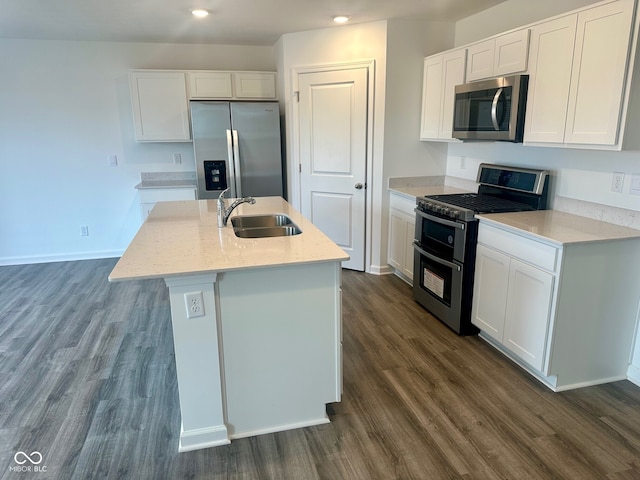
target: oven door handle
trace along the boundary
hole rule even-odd
[[[421,254],[433,261],[449,268],[454,269],[458,272],[462,271],[459,265],[441,259],[427,252],[420,247],[416,240],[413,241],[413,246],[416,251]]]
[[[417,215],[421,216],[421,217],[431,221],[452,227],[457,228],[464,230],[465,226],[463,223],[455,222],[451,221],[438,217],[429,215],[417,209],[414,209]]]

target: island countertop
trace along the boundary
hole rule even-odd
[[[158,202],[108,277],[110,282],[138,279],[162,278],[190,274],[212,273],[236,270],[321,262],[347,260],[349,256],[281,197],[256,197],[256,204],[241,204],[233,212],[226,227],[217,228],[217,200]],[[239,215],[260,215],[284,212],[302,230],[302,234],[291,236],[247,239],[236,237],[230,219]]]

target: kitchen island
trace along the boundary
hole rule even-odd
[[[226,227],[217,228],[216,200],[161,202],[156,205],[109,276],[110,281],[163,278],[169,288],[176,365],[182,421],[179,452],[227,444],[233,439],[318,424],[327,423],[326,404],[340,401],[342,384],[341,345],[341,263],[349,256],[280,197],[259,197],[254,204],[243,204],[235,209]],[[237,215],[286,214],[303,232],[297,235],[265,238],[238,238],[230,222]]]

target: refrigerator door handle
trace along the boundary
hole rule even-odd
[[[232,131],[229,129],[226,130],[227,144],[227,149],[228,153],[227,166],[228,173],[229,185],[228,185],[231,190],[231,197],[237,197],[236,192],[236,177],[234,157],[234,151],[232,135]]]
[[[240,161],[239,149],[238,130],[232,130],[233,136],[233,152],[234,164],[235,178],[236,194],[237,198],[242,198],[242,188],[241,183],[242,177]]]

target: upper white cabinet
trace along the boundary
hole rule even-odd
[[[524,138],[524,143],[548,143],[601,148],[621,149],[631,67],[629,56],[633,29],[634,0],[617,0],[534,26],[531,31],[530,76]]]
[[[208,99],[212,98],[229,99],[233,98],[232,79],[231,72],[194,71],[193,71],[189,71],[187,75],[189,79],[189,99]]]
[[[234,72],[233,76],[234,80],[234,89],[235,97],[239,99],[276,99],[276,74],[272,72]]]
[[[190,141],[190,133],[186,81],[184,72],[168,71],[149,71],[141,70],[130,72],[130,83],[136,141],[174,142]]]
[[[452,136],[454,104],[454,94],[455,86],[464,83],[465,77],[466,49],[459,49],[425,58],[423,73],[423,95],[420,140],[444,140],[453,141]]]
[[[466,81],[471,81],[521,72],[527,70],[527,64],[529,41],[529,28],[505,34],[467,47]]]
[[[186,71],[168,70],[134,70],[129,73],[135,133],[136,140],[147,142],[191,142],[189,118],[189,100],[272,100],[276,98],[276,73],[271,72]]]
[[[187,73],[189,80],[189,99],[236,99],[240,100],[255,99],[276,99],[276,77],[274,72],[234,72],[212,71],[191,71]]]

